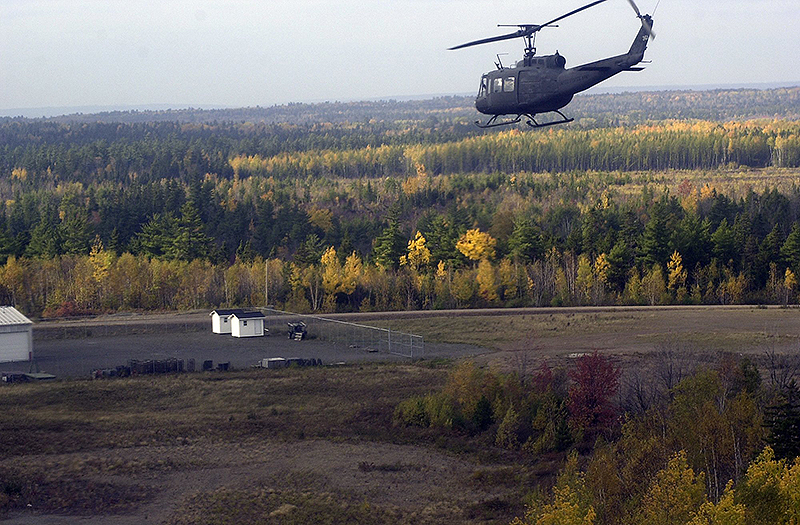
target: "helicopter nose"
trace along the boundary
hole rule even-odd
[[[487,98],[483,97],[479,98],[477,98],[475,104],[476,109],[480,112],[486,114],[489,105],[488,102]]]

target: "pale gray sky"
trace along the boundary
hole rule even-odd
[[[474,92],[481,73],[492,69],[496,53],[508,53],[506,63],[520,58],[523,46],[518,39],[453,51],[446,48],[468,41],[502,33],[496,23],[542,23],[582,5],[586,0],[21,0],[0,0],[0,108],[11,108],[159,104],[240,106]],[[623,73],[606,82],[606,86],[644,86],[800,82],[800,6],[797,0],[662,0],[654,16],[656,36],[645,57],[653,61],[643,73]],[[626,0],[611,0],[561,22],[559,28],[541,30],[536,43],[540,54],[558,51],[568,59],[567,67],[627,51],[639,24]],[[638,0],[641,11],[652,12],[656,0]]]

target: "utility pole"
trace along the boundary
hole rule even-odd
[[[268,290],[268,285],[269,281],[268,277],[269,269],[269,258],[265,259],[265,307],[269,307]]]

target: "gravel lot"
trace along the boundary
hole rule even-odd
[[[143,323],[142,319],[134,318],[121,322],[116,319],[37,326],[34,332],[34,357],[39,370],[63,377],[89,376],[92,370],[126,365],[132,359],[138,360],[175,358],[185,360],[194,359],[198,371],[205,360],[212,360],[216,367],[218,363],[227,362],[234,368],[246,368],[257,364],[261,359],[273,357],[319,359],[325,364],[364,362],[405,362],[410,358],[378,350],[368,345],[325,341],[315,338],[319,328],[310,325],[311,338],[301,341],[289,340],[281,328],[282,322],[271,321],[271,334],[263,337],[239,338],[211,332],[207,314],[160,318],[158,322]],[[414,358],[456,358],[480,354],[486,350],[470,345],[430,343],[415,352]],[[29,362],[0,363],[0,372],[17,371],[28,371]]]

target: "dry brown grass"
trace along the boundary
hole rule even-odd
[[[442,384],[445,372],[432,368],[413,366],[373,366],[367,367],[317,368],[276,371],[246,371],[135,378],[104,381],[68,381],[51,384],[14,385],[0,389],[0,459],[35,454],[60,454],[92,449],[164,444],[199,438],[237,442],[248,437],[293,438],[358,438],[362,430],[370,434],[391,431],[391,415],[397,402],[416,392],[430,390]]]
[[[490,315],[459,315],[419,317],[407,319],[373,321],[374,324],[423,335],[427,341],[470,344],[497,351],[506,351],[535,347],[545,357],[558,357],[575,351],[596,348],[613,353],[652,352],[659,345],[677,338],[702,351],[730,351],[762,354],[765,346],[775,344],[782,348],[793,349],[800,343],[800,317],[796,308],[722,307],[699,307],[609,308],[549,308],[495,311]]]
[[[154,513],[167,523],[306,523],[310,516],[318,516],[317,523],[443,523],[456,516],[457,521],[506,522],[521,509],[523,487],[499,487],[490,478],[470,478],[478,460],[513,468],[514,457],[482,449],[484,445],[468,435],[441,436],[431,430],[397,427],[391,422],[395,407],[402,399],[440,389],[448,370],[428,365],[368,365],[342,367],[278,370],[257,370],[94,381],[68,381],[45,384],[11,385],[0,388],[0,511],[16,516],[30,505],[36,512],[93,516]],[[455,490],[447,485],[465,483],[466,490]]]

